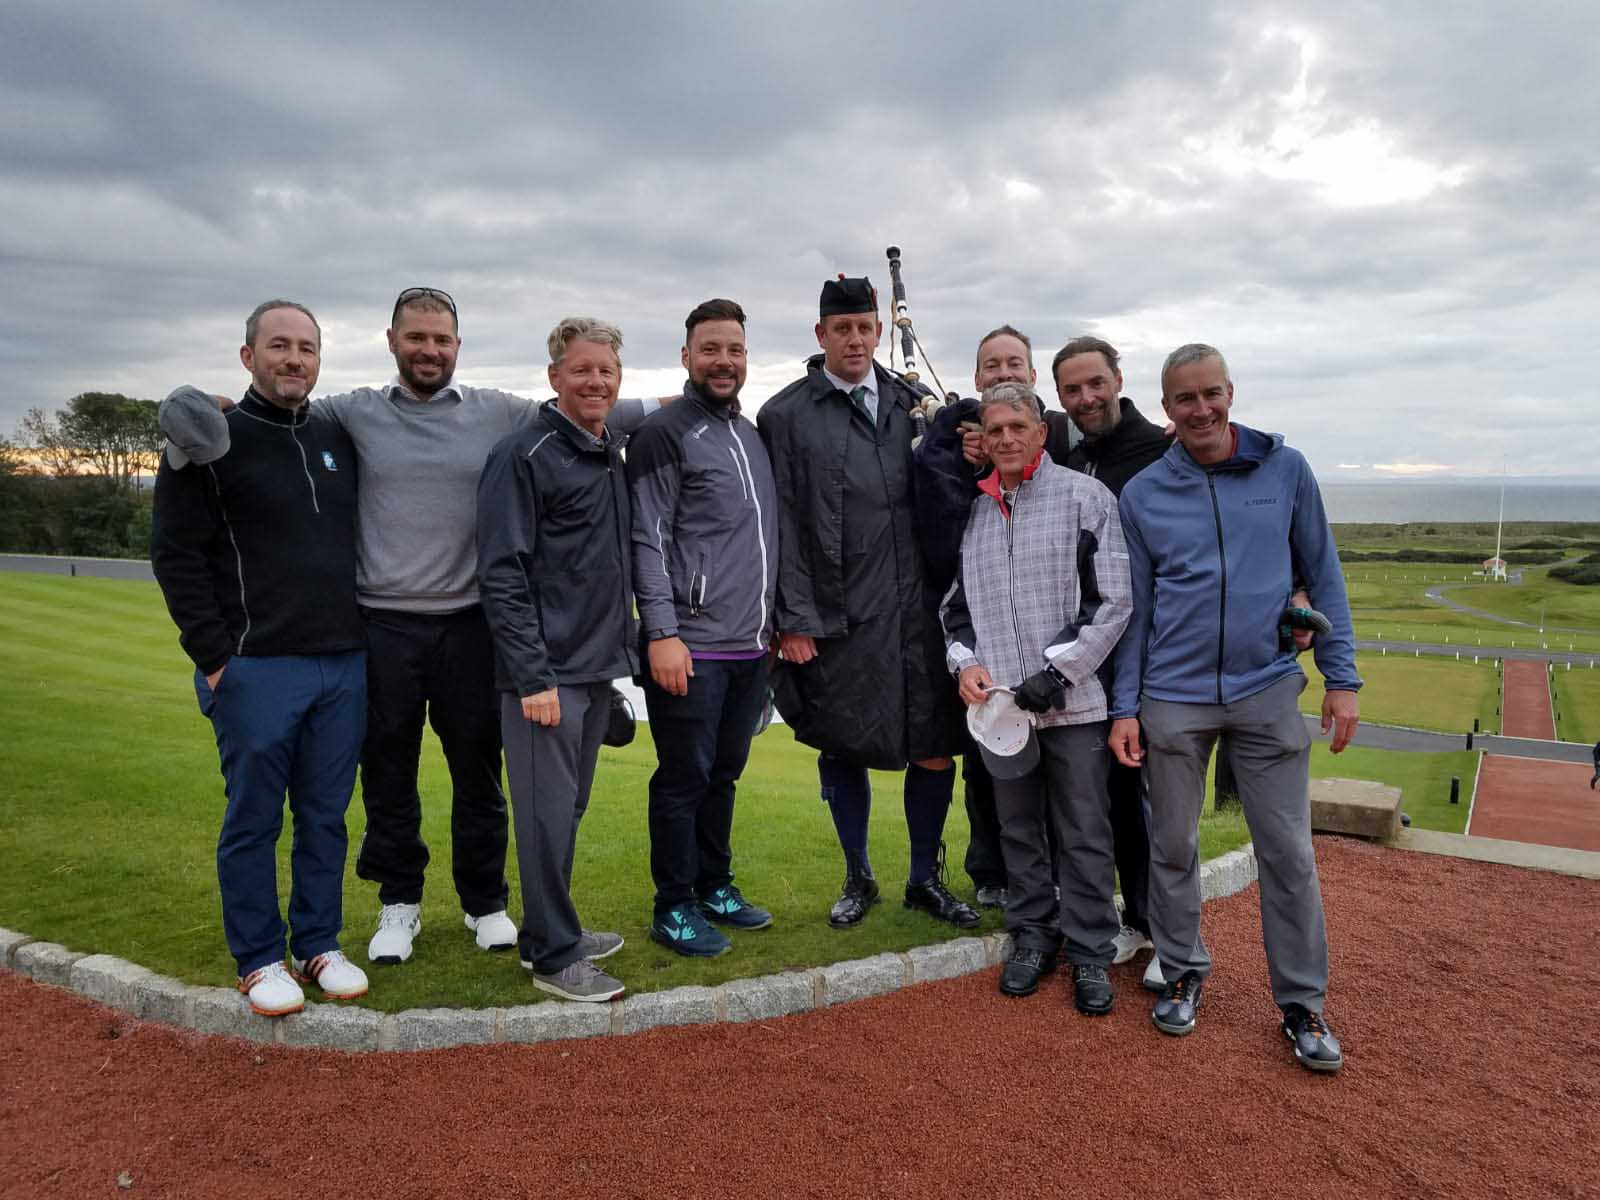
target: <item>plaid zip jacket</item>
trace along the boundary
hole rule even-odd
[[[990,475],[972,506],[962,541],[960,571],[941,608],[949,668],[953,674],[980,663],[998,684],[1015,687],[1050,663],[1069,681],[1065,706],[1037,716],[1039,727],[1091,723],[1108,717],[1107,695],[1100,669],[1119,640],[1132,612],[1129,564],[1115,498],[1103,484],[1041,456],[1031,475],[1023,479],[1010,508],[999,491],[997,474]]]

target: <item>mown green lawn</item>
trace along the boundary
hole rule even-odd
[[[1446,732],[1467,732],[1476,718],[1482,731],[1498,731],[1499,678],[1491,659],[1475,664],[1444,657],[1360,652],[1357,656],[1358,671],[1364,683],[1359,695],[1362,721]],[[1316,671],[1310,654],[1301,657],[1312,683],[1301,695],[1302,711],[1319,713],[1324,694],[1320,675]]]
[[[1565,741],[1592,744],[1600,740],[1600,669],[1577,665],[1568,670],[1559,665],[1553,673],[1555,705],[1558,713],[1557,737]]]
[[[88,952],[111,952],[191,983],[227,984],[234,974],[221,934],[213,851],[223,800],[214,742],[196,704],[190,667],[152,584],[0,573],[0,670],[10,685],[0,696],[0,716],[11,739],[0,772],[0,925]],[[607,965],[635,992],[806,967],[934,942],[958,932],[901,907],[907,855],[898,775],[876,775],[870,849],[886,898],[859,929],[834,932],[823,920],[843,874],[828,813],[817,795],[814,752],[797,744],[781,724],[758,738],[741,789],[735,836],[739,881],[751,899],[775,912],[774,928],[735,937],[735,952],[709,962],[683,960],[645,939],[651,900],[644,790],[655,761],[646,724],[634,746],[603,752],[593,799],[579,839],[573,891],[587,926],[622,931],[629,944]],[[466,932],[448,877],[448,778],[432,734],[425,739],[422,779],[426,838],[435,851],[416,956],[401,968],[373,968],[369,1006],[386,1010],[436,1005],[496,1006],[537,1000],[513,954],[483,955]],[[361,964],[378,907],[376,889],[346,871],[344,948]],[[1249,840],[1242,820],[1232,813],[1206,817],[1201,852],[1207,859]],[[946,826],[950,884],[960,895],[973,894],[960,866],[969,832],[959,796]],[[365,824],[359,793],[349,812],[350,864]],[[288,894],[288,837],[279,844],[280,893]],[[521,909],[513,856],[509,864],[514,919]],[[999,915],[986,912],[982,933],[1000,929]]]
[[[1600,654],[1600,588],[1580,587],[1548,579],[1544,568],[1527,569],[1522,584],[1493,584],[1473,580],[1465,566],[1409,563],[1351,563],[1344,568],[1357,638],[1460,644],[1464,654],[1480,646],[1563,649]],[[1534,628],[1512,626],[1474,615],[1456,612],[1425,596],[1427,589],[1450,584],[1449,598],[1463,604],[1533,624]],[[1557,632],[1548,628],[1554,624],[1592,632]],[[1542,609],[1547,629],[1542,635],[1538,629]]]

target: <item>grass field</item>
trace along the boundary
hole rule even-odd
[[[1555,704],[1558,712],[1557,737],[1565,741],[1592,744],[1600,740],[1600,668],[1590,669],[1576,665],[1570,671],[1558,666],[1553,675]]]
[[[1600,588],[1581,587],[1548,579],[1544,568],[1527,569],[1523,584],[1472,582],[1463,578],[1466,569],[1448,565],[1404,563],[1355,563],[1344,568],[1358,638],[1461,644],[1464,654],[1479,646],[1563,649],[1600,654]],[[1449,584],[1448,597],[1456,602],[1537,626],[1543,612],[1547,632],[1500,623],[1485,617],[1456,612],[1425,596],[1427,589]],[[1558,632],[1547,627],[1555,625],[1573,627],[1593,632]]]
[[[1471,731],[1475,717],[1484,732],[1498,731],[1499,676],[1489,659],[1478,664],[1435,656],[1414,658],[1407,655],[1359,652],[1356,665],[1364,684],[1359,695],[1362,721],[1446,732]],[[1301,659],[1312,681],[1300,698],[1303,712],[1319,713],[1324,691],[1309,654]]]
[[[221,934],[213,855],[223,792],[210,727],[198,712],[189,668],[153,584],[0,573],[0,668],[10,685],[0,697],[0,713],[11,740],[0,770],[0,925],[89,952],[111,952],[191,983],[223,984],[234,976]],[[757,740],[741,789],[735,836],[739,880],[753,901],[771,908],[778,921],[772,929],[735,937],[735,952],[709,962],[682,960],[644,937],[651,903],[644,790],[655,759],[645,723],[634,746],[603,751],[594,796],[579,839],[573,891],[587,926],[622,931],[629,944],[609,965],[635,992],[801,968],[929,943],[958,933],[900,905],[907,855],[898,775],[876,775],[870,849],[886,898],[859,929],[829,930],[823,918],[843,875],[833,830],[817,792],[814,754],[777,725]],[[426,838],[435,850],[416,957],[403,968],[374,968],[370,1006],[386,1010],[437,1005],[494,1006],[536,999],[513,954],[485,956],[474,948],[449,883],[447,775],[431,733],[426,739],[422,777]],[[360,963],[377,911],[376,889],[346,873],[345,948]],[[1212,857],[1249,840],[1243,820],[1232,812],[1206,816],[1201,855]],[[968,833],[959,799],[947,824],[950,883],[970,900],[971,888],[960,869]],[[349,812],[351,862],[365,822],[359,795]],[[287,837],[279,853],[280,892],[288,890]],[[513,856],[511,912],[521,912]],[[986,913],[982,932],[1000,928],[998,914]]]

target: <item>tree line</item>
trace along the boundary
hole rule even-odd
[[[151,495],[147,480],[153,476],[165,443],[157,421],[158,403],[113,393],[87,392],[73,397],[55,413],[30,408],[11,438],[0,439],[0,551],[16,553],[146,558],[149,550]]]

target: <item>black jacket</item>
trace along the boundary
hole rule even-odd
[[[1123,486],[1142,470],[1165,454],[1173,439],[1139,412],[1131,399],[1122,396],[1120,421],[1109,433],[1099,438],[1084,438],[1069,454],[1065,465],[1097,478],[1115,495],[1120,496]]]
[[[544,402],[532,425],[500,441],[489,454],[479,482],[476,526],[480,596],[496,649],[496,688],[526,697],[556,686],[602,682],[635,674],[638,670],[630,568],[630,504],[618,440],[609,433],[600,441],[568,420],[553,400]]]
[[[232,655],[267,656],[335,653],[364,648],[365,636],[355,597],[356,458],[350,440],[333,420],[310,404],[289,413],[250,391],[227,414],[231,451],[211,464],[173,468],[163,454],[155,485],[151,549],[152,565],[185,651],[205,675],[220,669]]]
[[[961,707],[943,665],[942,633],[937,623],[938,594],[916,541],[917,508],[911,449],[913,392],[902,380],[876,365],[879,399],[876,425],[823,375],[821,355],[809,359],[807,375],[779,392],[761,408],[756,422],[771,457],[779,504],[778,631],[817,638],[819,657],[802,667],[780,662],[773,679],[777,705],[799,741],[845,760],[882,769],[899,769],[908,762],[957,753],[961,742]]]
[[[774,641],[773,614],[778,562],[777,501],[768,453],[754,426],[733,407],[705,399],[689,381],[679,401],[651,415],[629,441],[625,464],[633,502],[633,577],[641,625],[647,640],[679,636],[693,652],[746,653],[764,650]]]

